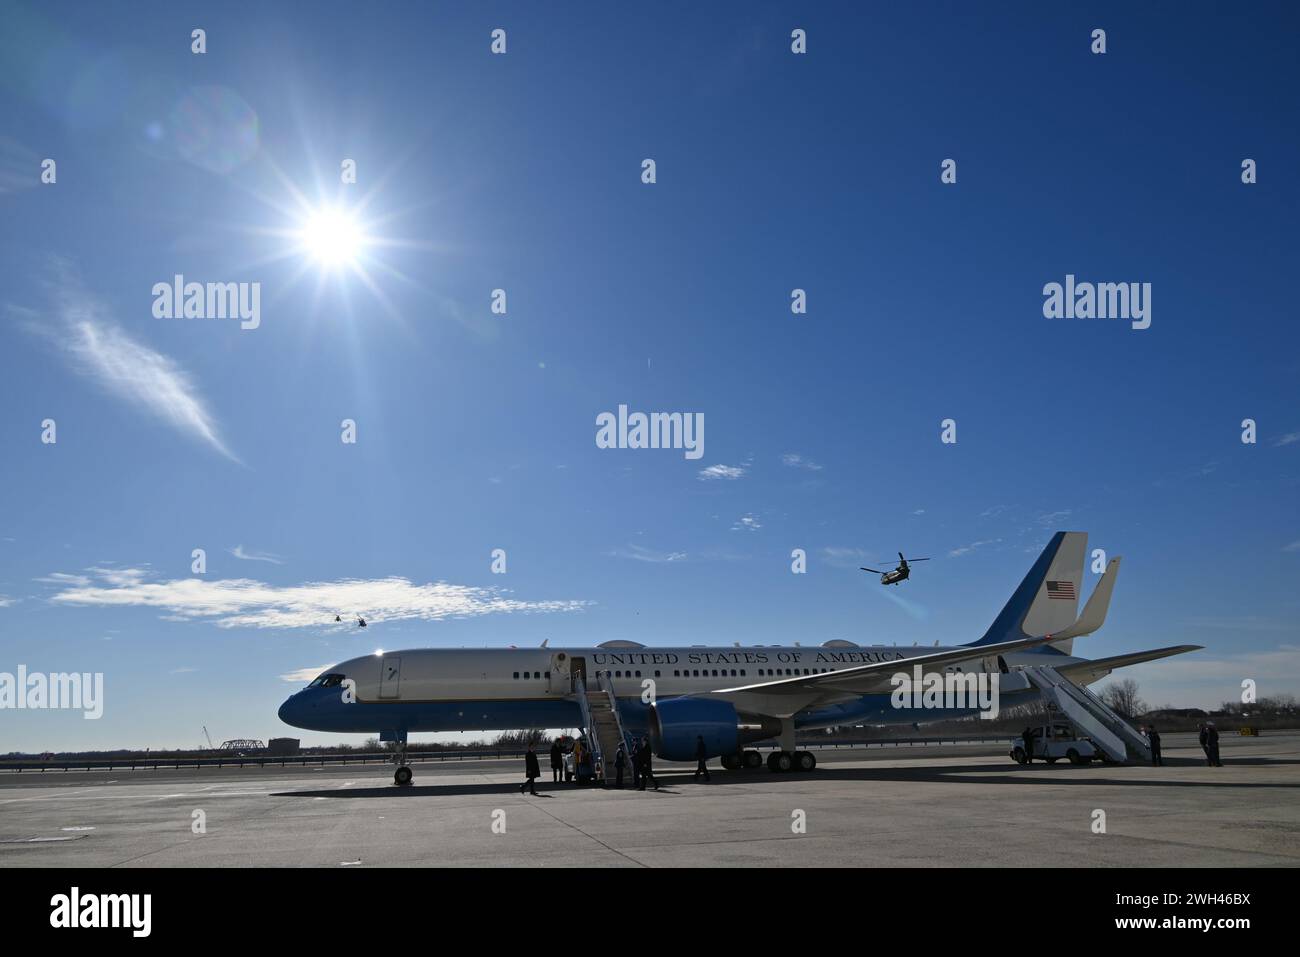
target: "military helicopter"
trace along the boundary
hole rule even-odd
[[[860,566],[861,570],[881,575],[881,585],[897,584],[910,578],[910,567],[909,562],[899,551],[900,564],[893,570],[884,572]],[[916,562],[930,560],[929,558],[915,558],[910,561]]]

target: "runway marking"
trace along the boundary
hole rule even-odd
[[[12,839],[0,840],[0,844],[21,844],[44,843],[63,842],[77,840],[82,836],[62,836],[60,837],[36,837],[24,839]]]
[[[94,830],[96,826],[72,826],[70,827],[64,827],[60,829],[66,832],[87,831]]]

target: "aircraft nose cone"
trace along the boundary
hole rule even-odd
[[[294,707],[296,695],[286,700],[280,707],[278,711],[278,716],[281,721],[286,724],[293,725],[296,712],[296,708]]]

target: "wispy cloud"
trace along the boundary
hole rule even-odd
[[[1232,615],[1228,616],[1199,616],[1185,619],[1184,623],[1185,627],[1242,632],[1280,632],[1300,634],[1300,625],[1289,619],[1272,618],[1256,615]]]
[[[1001,542],[1001,538],[997,539],[977,541],[970,544],[953,549],[948,552],[948,557],[958,557],[972,552],[983,547]]]
[[[189,666],[183,666],[171,670],[169,674],[176,674],[193,673],[198,671],[197,668]]]
[[[787,453],[782,456],[783,464],[788,467],[801,468],[813,471],[821,471],[824,466],[805,458],[800,453]]]
[[[41,172],[39,154],[10,137],[0,135],[0,194],[40,186]]]
[[[1290,552],[1295,552],[1300,551],[1300,540],[1297,540],[1283,547],[1283,551]]]
[[[239,559],[249,561],[258,561],[267,562],[279,565],[285,564],[279,557],[268,553],[247,552],[241,544],[227,551],[233,556]]]
[[[9,607],[16,603],[17,599],[10,598],[0,594],[0,608]]]
[[[37,582],[49,584],[82,586],[89,585],[91,580],[88,576],[69,574],[56,572],[46,576],[35,579]]]
[[[616,557],[654,563],[663,563],[685,561],[689,556],[684,552],[666,552],[658,551],[634,544],[630,544],[624,547],[613,550],[609,553],[612,557]]]
[[[53,341],[78,373],[89,378],[108,393],[146,411],[183,434],[203,442],[233,461],[239,461],[220,436],[218,426],[190,376],[174,360],[131,337],[112,319],[106,306],[83,288],[73,269],[64,262],[54,263],[57,278],[51,285],[55,322],[28,321],[25,326]],[[30,315],[30,311],[10,307],[14,313]]]
[[[165,611],[175,620],[210,620],[222,628],[252,627],[280,629],[333,627],[334,614],[361,614],[369,624],[411,619],[434,620],[523,612],[577,611],[590,604],[584,601],[520,601],[499,588],[482,588],[439,582],[416,584],[401,576],[370,580],[346,579],[330,582],[310,582],[292,586],[277,586],[249,579],[210,580],[197,578],[154,580],[142,569],[93,569],[94,583],[68,585],[49,599],[57,604],[88,607],[150,607]]]
[[[858,548],[839,546],[830,546],[821,548],[821,556],[826,563],[835,567],[846,568],[856,568],[864,564],[869,564],[868,555],[864,550]]]
[[[732,526],[732,530],[745,530],[756,531],[762,528],[762,524],[758,520],[752,513],[748,513],[742,517]]]
[[[1041,514],[1035,519],[1038,525],[1044,527],[1053,527],[1060,524],[1070,517],[1072,513],[1072,509],[1065,509]]]
[[[747,466],[729,466],[721,464],[715,464],[700,470],[697,477],[701,480],[735,480],[743,477],[747,472]]]
[[[297,684],[306,682],[310,682],[325,671],[329,666],[329,664],[319,666],[303,668],[280,675],[280,679],[286,682]]]

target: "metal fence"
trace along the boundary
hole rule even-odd
[[[0,772],[100,771],[243,767],[279,767],[383,764],[392,762],[395,756],[390,752],[365,753],[221,756],[152,758],[128,756],[103,759],[65,759],[0,761]],[[960,744],[999,744],[1012,742],[1016,735],[973,736],[968,734],[885,739],[838,739],[826,741],[800,741],[796,746],[806,750],[868,749],[873,747]],[[425,752],[407,752],[407,762],[413,764],[492,760],[522,760],[527,748],[456,750]],[[757,750],[777,750],[776,742],[764,742],[753,747]]]

